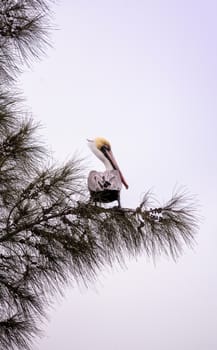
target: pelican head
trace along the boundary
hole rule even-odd
[[[104,138],[102,137],[98,137],[92,140],[88,139],[88,145],[94,154],[104,163],[106,170],[114,170],[112,169],[118,170],[122,182],[126,188],[127,189],[128,189],[128,185],[125,180],[119,167],[112,152],[110,142]]]

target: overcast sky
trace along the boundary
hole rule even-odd
[[[67,160],[77,151],[82,157],[86,157],[88,169],[103,170],[103,165],[91,153],[86,144],[86,138],[103,136],[109,139],[114,153],[130,188],[122,191],[122,206],[136,207],[146,191],[151,188],[162,203],[169,199],[175,186],[186,186],[189,192],[196,195],[200,203],[200,211],[202,218],[195,248],[191,250],[186,247],[183,254],[176,263],[165,257],[158,258],[155,264],[144,255],[135,260],[126,260],[126,268],[106,269],[99,274],[97,282],[88,288],[75,285],[66,289],[64,298],[55,299],[54,307],[49,313],[50,321],[44,325],[45,337],[35,343],[33,350],[144,350],[217,350],[217,344],[217,234],[216,213],[217,191],[217,118],[217,1],[163,0],[138,1],[104,0],[80,1],[62,0],[54,8],[54,20],[58,29],[52,33],[53,48],[49,49],[45,58],[21,76],[21,85],[35,119],[43,124],[41,134],[53,153],[53,157],[60,162]]]

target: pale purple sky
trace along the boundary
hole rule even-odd
[[[152,188],[161,202],[169,199],[175,185],[183,185],[199,199],[202,219],[196,247],[192,251],[187,248],[176,263],[164,257],[157,259],[156,264],[144,257],[128,260],[126,270],[115,266],[114,270],[106,269],[99,274],[98,282],[88,289],[74,284],[74,288],[67,288],[65,297],[54,302],[54,309],[49,312],[50,320],[44,327],[45,337],[36,343],[32,350],[133,350],[205,350],[217,350],[217,257],[216,253],[217,239],[216,209],[217,187],[217,164],[216,160],[217,138],[217,19],[217,1],[144,1],[124,1],[118,0],[102,1],[72,1],[62,0],[54,9],[54,20],[59,29],[52,34],[53,48],[48,50],[48,56],[22,76],[22,88],[35,118],[44,125],[41,133],[54,154],[54,158],[64,162],[77,150],[81,156],[87,157],[88,169],[103,169],[102,165],[91,153],[86,144],[86,137],[103,136],[110,140],[116,157],[129,184],[129,191],[122,190],[122,205],[136,207],[144,192]]]

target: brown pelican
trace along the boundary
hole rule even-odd
[[[88,138],[88,145],[92,151],[105,165],[106,171],[102,173],[94,171],[91,171],[88,178],[88,187],[90,191],[91,197],[95,202],[111,202],[117,200],[120,207],[120,196],[121,184],[123,184],[127,190],[128,189],[128,185],[118,165],[112,152],[110,142],[102,137],[98,137],[90,141]]]

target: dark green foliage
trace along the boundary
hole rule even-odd
[[[50,27],[48,1],[44,0],[1,0],[0,9],[0,79],[1,83],[10,81],[16,73],[20,71],[22,62],[29,63],[30,59],[36,57],[44,52],[44,46],[48,44],[48,31]]]

